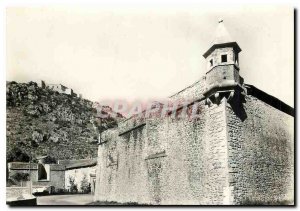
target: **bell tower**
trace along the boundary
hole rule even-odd
[[[218,25],[215,36],[210,48],[202,55],[206,59],[207,67],[205,78],[206,86],[206,91],[203,93],[206,98],[208,103],[217,102],[225,96],[229,101],[234,95],[241,94],[245,94],[245,90],[243,86],[243,78],[239,74],[239,53],[242,51],[237,42],[233,40],[224,25],[224,21],[220,18]]]

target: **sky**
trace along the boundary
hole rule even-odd
[[[167,97],[190,85],[201,78],[206,73],[206,62],[202,55],[209,47],[220,18],[224,19],[224,23],[232,38],[237,41],[242,50],[240,54],[240,74],[247,84],[251,84],[264,91],[278,98],[294,108],[294,25],[293,8],[278,6],[246,6],[216,7],[202,6],[204,7],[164,8],[125,8],[75,7],[11,7],[6,10],[6,80],[11,81],[23,82],[44,80],[48,83],[60,83],[71,88],[77,93],[81,93],[84,98],[94,101],[102,101],[119,99],[128,101],[158,99]]]

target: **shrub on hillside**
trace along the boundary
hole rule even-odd
[[[51,156],[46,156],[48,157],[44,158],[44,163],[47,164],[56,164],[57,163],[56,158]]]
[[[7,156],[7,162],[29,162],[30,158],[28,154],[23,151],[19,148],[17,147],[16,147],[12,148],[12,149],[8,151]]]

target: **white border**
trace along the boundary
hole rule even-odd
[[[1,156],[2,154],[1,165],[3,174],[1,182],[1,210],[6,210],[11,209],[5,204],[6,198],[5,189],[6,183],[5,179],[6,147],[6,96],[5,92],[6,82],[6,68],[5,61],[6,63],[5,32],[5,25],[6,21],[5,14],[6,7],[17,6],[87,6],[110,7],[127,8],[125,7],[144,8],[179,8],[186,7],[190,8],[203,6],[204,4],[218,7],[229,6],[250,5],[264,6],[273,5],[288,5],[294,7],[297,11],[299,8],[300,0],[273,0],[272,2],[268,0],[216,0],[146,0],[75,0],[3,0],[0,3],[1,18],[0,27],[0,63],[1,67],[0,72],[1,89],[0,94],[0,100],[1,104],[0,109],[0,116],[1,120],[0,123],[1,145]],[[73,207],[68,208],[64,207],[57,207],[55,208],[60,210],[69,209],[73,209]],[[208,209],[205,207],[200,207],[196,209]],[[299,61],[299,53],[296,58],[296,61]],[[299,88],[296,83],[297,89],[297,93],[299,93]],[[297,81],[299,81],[299,72],[297,75]],[[297,28],[299,27],[299,22],[296,22]],[[295,200],[299,203],[299,197]],[[96,209],[104,209],[104,207],[100,207]],[[297,169],[299,169],[299,165],[297,162]],[[296,151],[299,151],[299,142],[298,147]],[[297,98],[297,101],[295,105],[299,103]],[[78,209],[87,209],[83,207]],[[155,208],[159,210],[164,208]],[[300,127],[298,124],[297,131]],[[219,209],[217,208],[210,208],[211,209]],[[44,209],[41,207],[37,209]],[[258,208],[259,210],[264,208]],[[298,50],[298,45],[296,46]]]

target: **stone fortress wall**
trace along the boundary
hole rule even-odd
[[[96,179],[95,201],[116,201],[122,203],[132,203],[158,205],[204,205],[273,204],[294,203],[294,109],[277,99],[250,85],[244,84],[244,80],[239,75],[238,54],[241,50],[236,42],[232,41],[220,20],[216,41],[204,55],[208,62],[208,69],[205,77],[169,98],[174,101],[185,99],[191,102],[189,109],[197,103],[199,117],[195,118],[174,118],[170,115],[166,117],[139,118],[133,117],[119,123],[117,128],[105,131],[102,135],[102,141],[99,146]],[[227,55],[227,62],[222,62],[222,55]],[[215,62],[213,67],[209,66],[212,56]],[[178,113],[183,110],[179,108]]]
[[[241,204],[248,200],[262,201],[267,200],[293,200],[293,158],[289,155],[293,155],[293,117],[272,107],[252,96],[248,96],[244,105],[247,118],[242,121],[242,114],[236,114],[229,103],[225,100],[218,105],[206,106],[203,101],[199,103],[201,118],[191,121],[185,119],[175,120],[171,118],[163,119],[149,119],[140,124],[134,123],[133,119],[127,120],[137,125],[121,134],[118,129],[107,131],[103,136],[106,142],[99,146],[98,163],[95,200],[105,201],[134,202],[146,204]]]
[[[234,198],[234,203],[244,202],[245,200],[259,202],[276,202],[293,201],[294,193],[294,117],[288,114],[278,110],[253,96],[248,95],[244,104],[243,111],[237,114],[235,106],[227,106],[226,110],[228,134],[228,141],[230,185],[232,189],[232,194]]]

